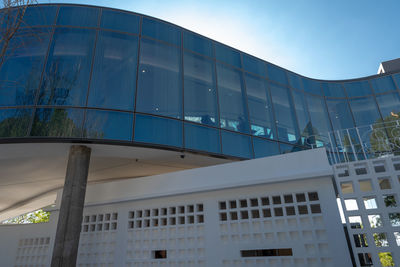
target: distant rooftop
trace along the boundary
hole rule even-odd
[[[381,62],[378,70],[378,74],[381,74],[389,72],[399,71],[400,69],[400,58],[399,58],[391,60],[382,62]]]

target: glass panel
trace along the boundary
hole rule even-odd
[[[62,109],[44,108],[42,109],[36,109],[33,123],[31,132],[30,136],[67,137],[82,137],[82,129],[83,115],[84,111],[81,109]]]
[[[251,72],[263,77],[266,77],[266,67],[264,62],[260,60],[253,57],[249,56],[245,54],[241,54],[243,55],[243,68],[247,71]]]
[[[246,99],[244,90],[242,74],[239,71],[232,69],[218,63],[217,67],[218,87],[220,110],[220,120],[221,128],[237,131],[245,133],[249,133],[249,127],[246,103],[245,99]]]
[[[244,158],[252,158],[252,146],[251,141],[249,136],[242,135],[230,132],[225,131],[221,131],[222,147],[222,153],[226,155],[229,155]]]
[[[211,57],[213,57],[213,53],[212,44],[211,40],[208,39],[196,34],[190,32],[184,31],[184,46],[185,48],[204,55]]]
[[[136,114],[135,127],[134,141],[147,143],[154,144],[161,144],[165,145],[178,147],[182,147],[182,122],[180,121],[170,119],[155,117]]]
[[[0,111],[0,137],[22,137],[27,135],[29,125],[32,114],[32,109],[4,109]]]
[[[400,89],[400,73],[396,74],[392,76],[394,80],[397,85],[397,88]]]
[[[21,24],[21,28],[26,26],[28,27],[32,26],[45,25],[50,25],[54,24],[55,17],[57,9],[57,6],[29,6],[26,10]]]
[[[103,9],[102,12],[101,22],[101,26],[102,28],[115,30],[132,33],[138,34],[139,32],[140,17],[136,15],[124,12],[105,9]]]
[[[271,64],[267,64],[267,75],[269,79],[285,85],[289,85],[288,84],[286,73],[283,69],[278,67]]]
[[[289,81],[289,83],[291,87],[299,90],[303,90],[302,78],[298,75],[295,74],[288,71],[287,70],[287,74]]]
[[[184,68],[184,90],[185,88],[184,98],[185,120],[193,121],[199,123],[215,126],[219,126],[218,117],[218,111],[215,80],[214,69],[214,62],[203,57],[186,52],[185,51]]]
[[[296,118],[295,120],[294,106],[291,98],[290,93],[288,88],[280,87],[276,85],[270,83],[270,87],[275,114],[278,136],[279,140],[295,143],[297,142],[299,136],[299,132],[297,128]]]
[[[133,114],[129,113],[117,112],[112,111],[92,110],[87,110],[85,123],[84,128],[84,137],[94,139],[104,139],[125,140],[129,141],[132,140],[132,136]]]
[[[237,67],[240,68],[241,68],[241,61],[239,52],[231,48],[221,44],[217,43],[215,43],[215,47],[216,59],[227,63]]]
[[[303,150],[301,147],[287,144],[280,143],[280,148],[281,154],[291,153],[293,152],[297,152]]]
[[[337,83],[322,83],[322,87],[324,92],[324,95],[328,97],[346,97],[343,86],[341,84]]]
[[[303,84],[304,90],[305,92],[310,93],[316,95],[322,95],[321,84],[321,83],[314,80],[309,79],[305,78],[303,80]]]
[[[276,138],[275,133],[276,130],[274,120],[272,106],[270,98],[266,80],[264,80],[248,74],[246,74],[245,77],[246,84],[248,105],[251,124],[251,132],[253,135],[265,137],[272,139]]]
[[[371,84],[373,87],[373,89],[376,94],[396,90],[396,88],[391,76],[389,75],[390,76],[386,76],[378,78],[377,78],[370,80]]]
[[[117,109],[133,110],[136,85],[136,74],[138,38],[133,36],[111,32],[101,31],[99,34],[96,49],[93,72],[89,92],[88,106],[100,107],[104,108]]]
[[[39,105],[68,105],[81,106],[85,105],[89,77],[95,37],[95,30],[78,29],[58,28],[54,34],[53,40],[49,54],[45,72],[42,83],[39,98]]]
[[[299,144],[307,146],[313,145],[313,141],[308,139],[309,136],[313,135],[312,125],[310,119],[309,115],[306,101],[303,93],[292,89],[292,93],[294,102],[294,106],[296,113],[298,121],[301,138],[301,140]]]
[[[0,106],[31,105],[33,104],[37,89],[39,85],[50,37],[49,29],[25,29],[18,31],[9,44],[8,49],[4,55],[5,60],[0,69]]]
[[[214,153],[220,153],[221,148],[220,145],[220,141],[219,130],[192,124],[185,123],[184,130],[185,128],[185,147],[190,149],[213,152]]]
[[[382,115],[385,121],[398,120],[399,120],[400,110],[400,98],[398,93],[396,92],[395,92],[383,95],[377,95],[376,98],[377,101]]]
[[[381,119],[378,111],[377,106],[373,98],[371,97],[364,97],[366,98],[353,99],[349,101],[350,103],[351,109],[353,113],[356,124],[358,126],[370,125],[376,122]]]
[[[315,139],[315,143],[317,147],[329,144],[329,137],[328,132],[331,132],[332,130],[330,123],[329,118],[325,104],[324,99],[320,97],[310,96],[312,95],[307,95],[306,97],[308,105],[310,117],[311,118],[313,135]]]
[[[181,44],[181,33],[178,27],[158,21],[143,17],[142,26],[142,35],[148,36],[156,39],[160,40],[180,46]]]
[[[61,6],[59,12],[57,20],[57,25],[79,26],[84,27],[97,27],[99,10],[98,8],[87,7],[65,6]]]
[[[346,90],[348,97],[352,97],[369,95],[372,94],[371,88],[368,82],[366,81],[359,81],[355,82],[352,82],[344,83],[344,86]]]
[[[278,143],[258,138],[253,138],[253,142],[255,158],[259,158],[264,157],[276,155],[280,154]]]
[[[142,112],[155,114],[178,118],[182,118],[182,88],[180,50],[174,47],[166,45],[150,40],[142,39],[140,50],[141,52],[139,70],[136,110]]]
[[[347,100],[340,100],[328,99],[326,100],[330,117],[331,120],[333,125],[334,130],[338,130],[350,128],[354,128],[355,126],[353,120]]]

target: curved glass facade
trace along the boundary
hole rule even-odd
[[[0,136],[5,143],[11,138],[76,140],[120,143],[126,145],[139,145],[199,152],[219,156],[246,158],[260,157],[301,150],[323,145],[330,149],[341,143],[344,150],[347,143],[351,143],[353,151],[359,144],[352,142],[352,135],[363,136],[362,130],[343,136],[339,130],[386,122],[400,115],[400,74],[379,75],[348,81],[320,81],[301,76],[179,27],[154,18],[113,9],[75,5],[36,5],[27,9],[22,25],[8,47],[0,73]]]

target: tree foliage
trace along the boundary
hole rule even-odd
[[[49,221],[50,216],[50,212],[45,211],[41,209],[36,211],[34,211],[17,217],[1,222],[4,224],[23,224],[40,223],[44,223]]]

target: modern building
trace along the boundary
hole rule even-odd
[[[120,10],[91,6],[57,4],[28,6],[20,27],[8,47],[0,72],[0,221],[43,207],[52,210],[51,222],[37,225],[0,225],[0,257],[5,266],[49,266],[52,255],[69,152],[71,145],[84,145],[92,150],[79,246],[77,266],[393,266],[400,263],[400,169],[398,161],[400,98],[400,70],[386,71],[382,74],[352,80],[326,81],[305,77],[180,27],[152,17]],[[342,224],[336,198],[344,208]]]

